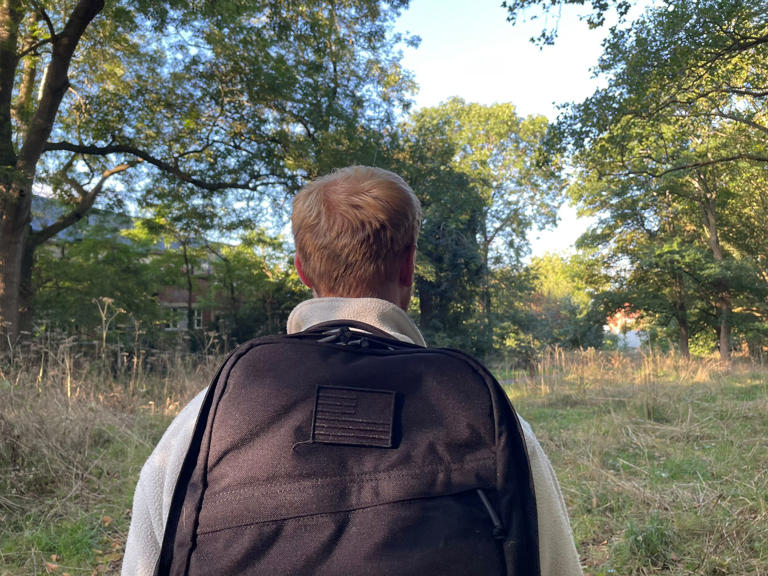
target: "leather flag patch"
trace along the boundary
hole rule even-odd
[[[313,442],[389,448],[393,446],[393,434],[395,395],[393,391],[324,386],[318,386],[316,394],[311,438]]]

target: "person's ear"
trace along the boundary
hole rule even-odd
[[[298,253],[296,253],[294,259],[295,268],[302,283],[306,285],[308,288],[313,289],[312,285],[310,283],[304,273],[302,263]]]
[[[415,269],[415,261],[416,247],[411,245],[406,251],[400,264],[399,279],[401,285],[409,287],[413,285],[413,281]]]

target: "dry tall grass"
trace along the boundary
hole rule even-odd
[[[107,364],[88,344],[80,346],[71,339],[37,341],[22,348],[10,347],[0,357],[0,505],[0,574],[77,573],[118,573],[128,524],[132,492],[141,466],[171,418],[193,393],[206,385],[219,363],[219,357],[165,352],[142,357],[141,363],[115,362],[114,350]]]
[[[542,356],[535,371],[506,376],[509,393],[522,415],[530,421],[558,471],[587,574],[768,575],[768,373],[764,367],[740,358],[725,368],[712,359],[687,361],[651,352],[632,354],[552,350]]]

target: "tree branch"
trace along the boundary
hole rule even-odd
[[[32,53],[36,53],[37,49],[44,45],[53,43],[53,39],[49,37],[41,40],[29,45],[23,50],[18,54],[18,58],[21,59],[27,56]]]
[[[38,71],[36,58],[30,58],[23,61],[22,70],[21,81],[19,85],[17,99],[15,106],[14,112],[16,120],[19,126],[19,140],[22,141],[25,137],[28,129],[28,125],[33,105],[33,93]],[[25,55],[32,52],[39,43],[33,42],[34,38],[30,35],[23,39],[22,45],[26,47],[19,56],[19,60],[23,59]],[[37,21],[34,12],[29,18],[29,27],[33,29]]]
[[[751,127],[768,134],[768,127],[762,125],[748,118],[742,117],[738,115],[718,109],[716,116],[723,118],[732,120],[736,122],[744,124]]]
[[[614,173],[613,176],[649,176],[653,178],[658,178],[672,173],[704,167],[718,164],[731,162],[739,160],[745,160],[763,163],[768,163],[768,156],[748,153],[743,153],[730,156],[710,159],[678,165],[656,172],[649,170],[630,170],[623,173]]]
[[[63,215],[52,224],[38,231],[32,232],[29,237],[30,247],[33,249],[55,236],[60,232],[76,223],[91,209],[95,201],[103,189],[104,185],[109,178],[134,166],[138,162],[130,162],[121,164],[103,172],[99,182],[89,191],[73,178],[65,175],[65,179],[71,186],[77,190],[80,200],[72,211]]]
[[[760,91],[746,89],[746,88],[728,85],[723,88],[724,92],[731,94],[744,96],[758,98],[763,98],[768,97],[768,90],[758,90]]]
[[[72,57],[79,41],[89,25],[104,7],[104,0],[79,0],[71,14],[61,33],[54,38],[52,55],[42,89],[42,94],[36,111],[31,120],[28,133],[20,153],[17,167],[29,177],[33,177],[36,167],[50,134],[62,100],[69,86],[68,71]]]
[[[55,40],[56,36],[55,28],[52,21],[49,16],[44,7],[39,1],[33,0],[34,7],[37,12],[42,18],[44,20],[49,31],[49,41]]]
[[[193,176],[180,169],[177,165],[160,159],[141,149],[131,146],[116,144],[102,146],[75,144],[67,142],[48,142],[45,146],[45,151],[68,151],[91,155],[106,156],[110,154],[129,154],[156,167],[162,171],[170,174],[182,181],[209,191],[216,191],[226,189],[233,189],[256,190],[262,187],[266,182],[240,182],[234,181],[212,182]],[[266,175],[258,174],[253,178],[260,179]]]
[[[0,66],[0,165],[9,166],[15,164],[16,158],[13,141],[12,104],[12,98],[18,61],[16,51],[18,39],[19,27],[23,13],[19,1],[5,1],[0,4]]]

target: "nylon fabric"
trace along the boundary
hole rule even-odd
[[[167,529],[158,574],[538,574],[536,508],[524,444],[515,414],[501,388],[480,364],[460,352],[416,347],[373,335],[364,335],[365,345],[355,346],[319,341],[317,330],[292,336],[271,338],[246,344],[244,351],[229,360],[213,383],[196,428],[197,446],[190,448],[188,472],[181,475],[170,511],[178,526]],[[323,386],[394,393],[393,448],[311,442],[317,388]],[[484,490],[505,526],[504,540],[494,539],[494,524],[476,489]]]

